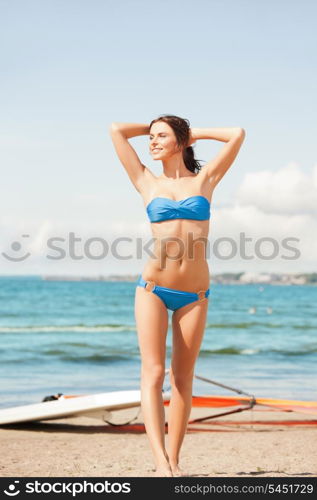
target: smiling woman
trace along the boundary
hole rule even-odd
[[[178,151],[183,151],[183,160],[188,170],[192,172],[196,173],[201,169],[201,165],[199,163],[194,157],[194,152],[191,144],[196,141],[192,137],[190,128],[189,127],[189,121],[172,115],[162,115],[150,123],[150,127],[151,131],[150,136],[150,148],[155,160],[162,159],[161,155],[169,151],[171,147],[175,147],[175,137],[177,145],[176,147]],[[158,124],[158,128],[153,126],[156,122]],[[157,129],[156,135],[155,133],[155,129]]]
[[[147,124],[113,123],[110,130],[113,142],[119,157],[135,187],[142,196],[149,218],[155,243],[154,256],[150,258],[136,284],[135,301],[135,317],[142,362],[141,367],[141,404],[146,429],[152,450],[158,476],[176,476],[187,475],[179,468],[179,455],[191,409],[194,368],[203,337],[207,317],[210,275],[205,253],[209,229],[210,207],[213,190],[233,162],[244,140],[244,130],[240,128],[191,129],[187,120],[174,115],[162,115]],[[170,374],[172,393],[169,408],[168,433],[169,439],[168,453],[165,446],[165,418],[162,394],[162,387],[165,375],[165,348],[168,325],[168,310],[172,310],[173,346]],[[163,174],[155,176],[140,160],[127,139],[139,135],[149,135],[149,150],[154,160],[162,160]],[[197,139],[217,139],[226,143],[217,156],[202,168],[191,146]]]

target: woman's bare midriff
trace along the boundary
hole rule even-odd
[[[151,255],[143,270],[142,276],[144,280],[154,281],[156,285],[183,291],[196,292],[208,289],[210,283],[209,268],[206,260],[208,249],[209,220],[173,219],[159,222],[151,223],[152,234],[154,241],[150,248]],[[156,178],[151,172],[147,170],[147,186],[143,194],[143,198],[145,206],[155,197],[160,196],[178,200],[197,195],[203,196],[211,202],[213,188],[209,181],[203,175],[191,174],[177,180],[164,180]]]
[[[152,230],[152,234],[154,241],[150,248],[151,256],[146,264],[142,274],[143,279],[147,281],[154,281],[156,285],[179,290],[191,292],[196,292],[208,289],[210,280],[209,271],[209,267],[206,259],[208,247],[209,220],[203,221],[180,219],[165,221],[151,224]]]

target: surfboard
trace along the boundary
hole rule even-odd
[[[141,403],[141,395],[140,390],[131,390],[127,391],[117,391],[90,395],[68,396],[61,395],[57,400],[47,401],[39,403],[0,409],[0,425],[32,421],[36,421],[54,419],[84,415],[88,417],[99,418],[102,416],[107,417],[109,412],[128,408],[138,407]],[[163,400],[169,399],[169,395],[163,392]]]

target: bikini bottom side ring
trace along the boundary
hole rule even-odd
[[[140,276],[137,282],[137,286],[140,286],[144,288],[148,291],[156,294],[163,302],[168,309],[175,311],[180,308],[184,306],[197,301],[201,301],[208,298],[210,291],[209,287],[206,291],[193,292],[189,292],[178,290],[168,288],[156,285],[153,281],[146,281]]]

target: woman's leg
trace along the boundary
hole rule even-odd
[[[143,288],[137,286],[135,294],[135,315],[141,358],[141,399],[142,413],[144,420],[146,430],[150,443],[154,457],[156,469],[156,474],[160,476],[167,475],[172,476],[165,447],[165,415],[162,394],[162,390],[165,374],[166,337],[168,328],[168,312],[165,305],[159,297]]]
[[[171,368],[170,373],[172,392],[169,408],[168,433],[169,438],[168,447],[168,453],[170,465],[174,475],[182,475],[178,466],[180,449],[182,444],[191,410],[192,400],[192,390],[195,362],[198,356],[205,328],[208,306],[208,299],[202,301],[187,305],[175,311],[172,318],[173,332],[173,346]]]

